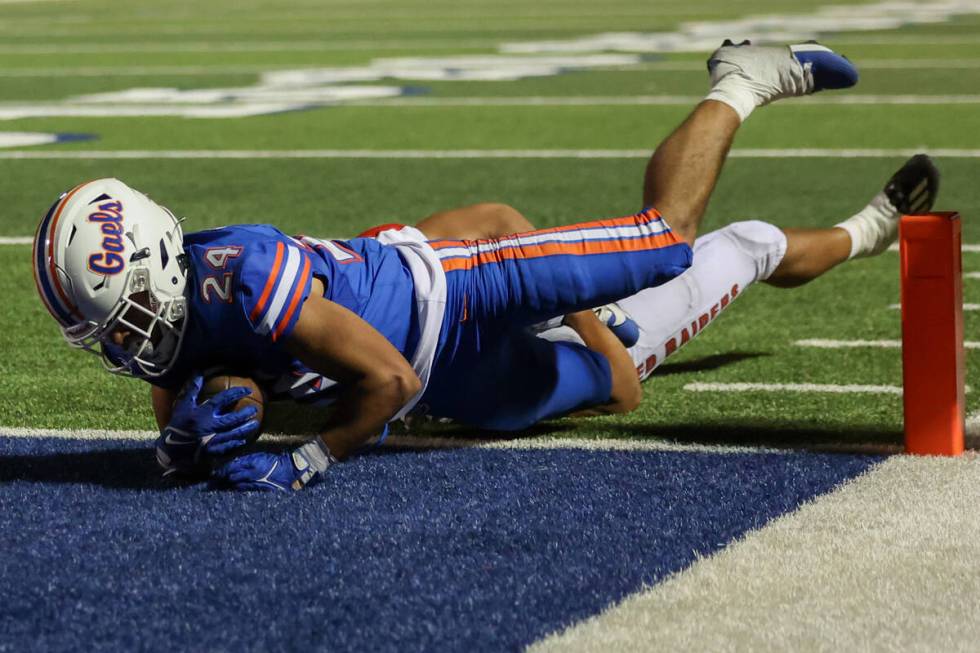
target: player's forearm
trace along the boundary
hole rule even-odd
[[[566,315],[564,323],[576,331],[588,348],[606,357],[610,365],[612,380],[611,396],[608,404],[584,411],[576,414],[585,415],[628,412],[636,408],[642,398],[642,391],[633,361],[626,349],[612,331],[600,322],[590,310]]]
[[[339,407],[320,436],[332,454],[338,459],[342,459],[383,431],[386,425],[421,389],[421,382],[414,372],[399,372],[367,378],[351,386],[338,403]]]

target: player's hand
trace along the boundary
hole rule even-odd
[[[213,471],[211,477],[216,486],[240,490],[283,491],[287,492],[300,490],[307,486],[319,482],[328,468],[337,461],[317,437],[312,441],[289,452],[277,454],[263,452],[244,455],[227,462]]]
[[[174,474],[199,475],[207,470],[206,457],[220,456],[245,445],[261,425],[255,418],[258,409],[252,406],[229,412],[229,408],[251,392],[249,388],[239,387],[226,389],[198,405],[198,399],[204,377],[198,374],[186,383],[175,403],[171,421],[158,438],[156,445],[157,461],[164,471],[164,477]]]

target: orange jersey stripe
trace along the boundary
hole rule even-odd
[[[280,242],[277,245],[277,249],[273,267],[271,273],[255,307],[250,315],[250,320],[254,323],[263,310],[270,296],[279,273],[285,249],[284,243]]]
[[[610,228],[648,223],[661,218],[660,214],[655,209],[651,209],[638,214],[620,218],[604,219],[575,224],[520,233],[503,235],[494,239],[483,239],[474,241],[454,240],[440,240],[430,241],[429,245],[436,250],[453,247],[467,246],[466,244],[487,242],[491,240],[505,240],[516,237],[524,237],[555,233],[598,228]],[[647,219],[638,219],[638,216],[647,216]]]
[[[530,259],[558,255],[589,255],[658,249],[678,244],[682,242],[674,233],[668,232],[641,238],[622,241],[583,241],[568,243],[546,243],[483,253],[466,258],[443,260],[442,264],[445,271],[464,270],[480,265],[510,259]]]
[[[304,257],[304,266],[299,281],[295,287],[288,309],[280,321],[272,336],[273,343],[277,340],[285,329],[289,322],[299,303],[300,298],[310,275],[310,261],[309,257]]]

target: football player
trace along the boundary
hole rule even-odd
[[[813,280],[846,260],[880,255],[896,240],[900,216],[930,212],[938,195],[939,173],[929,157],[922,154],[911,157],[860,212],[830,229],[784,229],[756,220],[733,223],[695,239],[692,266],[682,275],[663,285],[645,290],[594,311],[603,324],[610,327],[628,353],[639,383],[645,380],[669,356],[704,330],[714,319],[753,284],[760,281],[777,288],[795,288]],[[511,206],[486,203],[436,214],[415,225],[428,237],[478,240],[533,228],[524,216]],[[585,343],[576,326],[592,317],[585,311],[579,315],[559,317],[532,328],[542,339]],[[607,339],[602,353],[613,363],[623,364],[622,356],[616,356],[614,341]],[[376,235],[385,230],[404,228],[395,223],[369,230],[363,235]]]
[[[153,407],[162,429],[157,457],[168,472],[194,472],[204,461],[239,452],[258,428],[253,408],[227,411],[246,391],[235,387],[199,404],[200,370],[218,367],[257,378],[294,396],[317,396],[332,379],[338,406],[319,436],[289,452],[241,454],[211,470],[212,479],[240,489],[298,490],[319,479],[331,466],[423,401],[436,414],[491,428],[522,428],[534,421],[578,411],[619,412],[636,407],[636,373],[622,374],[615,335],[593,319],[570,320],[585,345],[529,337],[525,327],[565,314],[578,313],[671,281],[689,267],[699,223],[736,131],[753,109],[778,99],[856,84],[858,73],[846,59],[821,46],[761,47],[727,42],[709,58],[712,91],[654,152],[646,168],[642,211],[633,215],[482,240],[428,239],[418,230],[388,230],[376,237],[343,241],[287,236],[268,225],[239,225],[184,235],[174,214],[116,179],[84,182],[58,199],[39,224],[33,261],[38,291],[69,343],[99,355],[109,370],[152,382]],[[872,219],[846,230],[852,247],[863,252],[864,232]],[[479,407],[459,400],[462,395],[483,397]]]

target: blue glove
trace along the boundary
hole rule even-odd
[[[212,472],[212,479],[215,485],[239,490],[285,491],[297,491],[320,481],[328,468],[337,462],[320,438],[316,438],[298,448],[286,453],[277,454],[261,452],[240,456],[226,463]]]
[[[195,476],[207,473],[209,467],[207,457],[219,456],[246,444],[259,428],[259,421],[254,418],[258,410],[253,405],[233,412],[225,411],[251,392],[249,388],[237,387],[224,390],[199,405],[197,401],[204,379],[199,374],[186,383],[175,403],[171,420],[156,441],[156,457],[165,477],[175,474]]]

